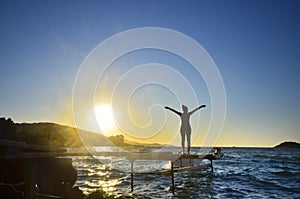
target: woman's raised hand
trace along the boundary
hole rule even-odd
[[[207,107],[205,106],[207,105],[203,105],[199,106],[199,109]]]

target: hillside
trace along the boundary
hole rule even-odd
[[[67,147],[78,147],[82,146],[81,138],[84,138],[84,143],[89,143],[90,146],[104,146],[111,145],[108,139],[103,135],[86,131],[63,125],[52,123],[44,123],[26,123],[16,124],[17,130],[24,137],[25,135],[36,141],[44,142],[50,142],[50,144],[66,146]],[[80,132],[80,137],[79,135]]]

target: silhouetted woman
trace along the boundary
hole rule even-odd
[[[190,154],[190,145],[191,127],[189,121],[191,115],[198,110],[202,108],[206,107],[206,105],[202,105],[190,112],[188,112],[188,107],[184,105],[182,105],[182,109],[183,111],[182,113],[175,110],[167,106],[165,108],[179,115],[181,119],[181,128],[180,128],[182,149],[182,150],[184,154],[185,142],[185,135],[187,135],[187,142],[188,150],[188,154]]]

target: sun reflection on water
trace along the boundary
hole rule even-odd
[[[84,183],[87,187],[81,190],[85,193],[90,193],[91,191],[95,191],[100,189],[108,193],[116,190],[116,186],[120,184],[122,182],[118,179],[104,180],[102,180],[98,179],[100,180],[95,180],[85,181]]]

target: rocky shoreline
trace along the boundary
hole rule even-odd
[[[53,198],[78,199],[114,198],[101,191],[97,191],[88,195],[84,195],[82,191],[77,187],[73,187],[77,178],[77,172],[73,167],[71,158],[61,157],[55,156],[56,152],[63,152],[64,149],[26,144],[26,143],[7,140],[0,140],[0,163],[1,167],[0,174],[0,198],[19,199],[29,199],[36,198],[34,199]]]

